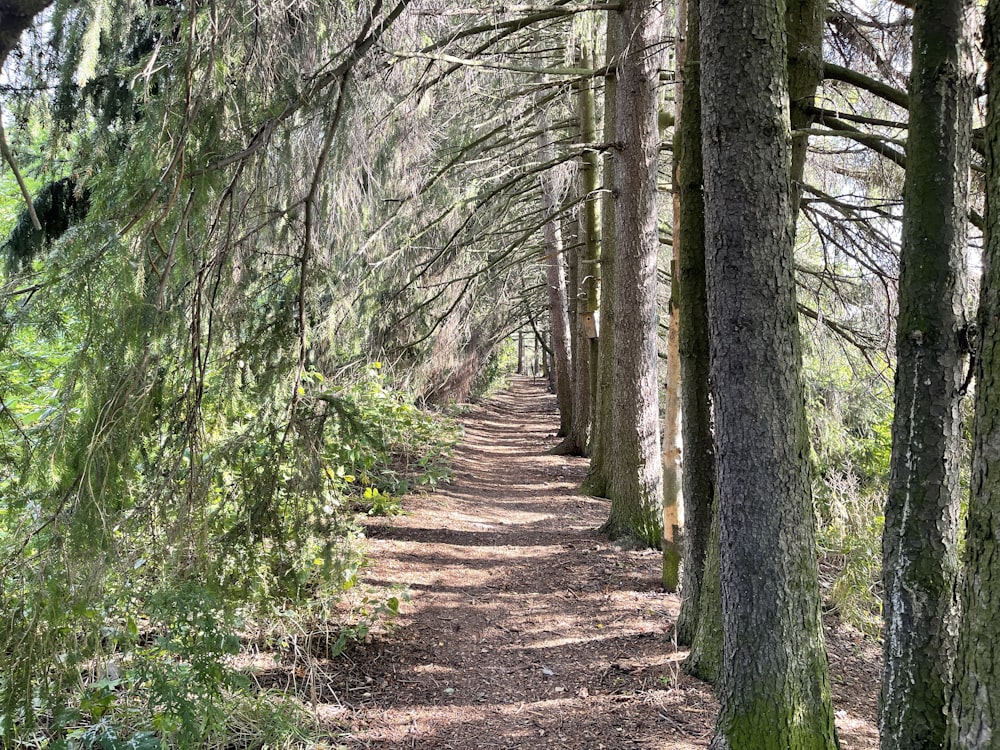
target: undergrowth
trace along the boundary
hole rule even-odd
[[[881,543],[891,444],[892,399],[889,383],[871,370],[868,363],[830,340],[814,339],[804,358],[804,378],[812,437],[813,493],[821,568],[821,582],[826,603],[840,618],[868,636],[878,638],[881,626]]]
[[[200,454],[196,464],[189,443],[173,466],[157,459],[174,438],[169,418],[150,422],[120,454],[128,462],[127,479],[87,507],[63,487],[45,488],[52,475],[17,471],[8,459],[0,521],[0,730],[5,745],[58,749],[314,747],[324,736],[299,696],[264,690],[255,684],[252,654],[264,652],[299,669],[301,660],[333,659],[397,615],[402,593],[374,595],[358,586],[364,562],[356,513],[399,513],[399,497],[448,480],[447,461],[457,434],[451,421],[419,411],[406,395],[392,387],[378,362],[351,378],[332,383],[316,371],[302,378],[296,415],[283,426],[281,413],[255,409],[251,379],[244,373],[247,397],[211,404],[217,392],[207,387],[202,403],[211,405],[197,443]],[[85,408],[66,413],[59,382],[46,391],[7,388],[8,405],[39,444],[55,430],[87,417]],[[33,335],[17,339],[21,352],[35,347],[34,367],[62,354]],[[203,501],[193,502],[191,482],[195,469]],[[226,378],[220,373],[208,379],[209,387]]]

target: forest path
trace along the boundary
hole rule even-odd
[[[407,586],[410,597],[393,629],[345,655],[328,684],[330,697],[318,714],[346,729],[339,741],[349,748],[440,748],[463,750],[494,748],[630,748],[683,750],[707,747],[717,707],[707,686],[682,674],[680,664],[687,652],[676,650],[667,635],[680,602],[660,589],[660,554],[619,550],[596,530],[607,517],[607,501],[578,494],[588,463],[584,459],[549,455],[544,452],[556,443],[557,407],[541,381],[517,377],[507,391],[472,409],[462,418],[465,434],[453,457],[454,481],[431,495],[406,499],[407,515],[370,520],[366,526],[371,564],[364,577],[369,586]],[[841,710],[838,724],[851,723],[844,748],[873,748],[871,723]]]

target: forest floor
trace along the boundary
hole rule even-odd
[[[317,713],[344,748],[481,750],[487,748],[631,748],[683,750],[708,747],[718,706],[709,686],[682,673],[685,650],[676,648],[669,635],[680,601],[660,588],[660,553],[619,550],[596,530],[608,514],[607,501],[579,494],[587,460],[546,454],[556,442],[557,406],[540,381],[517,377],[509,389],[463,415],[464,435],[453,460],[454,481],[431,494],[406,499],[407,515],[370,519],[366,525],[371,563],[365,575],[366,584],[389,591],[404,585],[410,594],[393,626],[324,666]],[[829,616],[826,621],[837,722],[844,750],[877,748],[875,714],[879,680],[879,647]]]

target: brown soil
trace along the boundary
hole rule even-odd
[[[451,748],[457,750],[489,748],[705,748],[710,740],[717,705],[709,687],[681,672],[685,651],[676,648],[669,635],[680,601],[660,589],[660,554],[620,550],[596,530],[607,516],[607,501],[579,494],[587,460],[545,454],[555,444],[556,404],[540,383],[521,377],[505,392],[464,416],[465,437],[455,453],[453,483],[434,494],[408,500],[408,515],[368,521],[369,584],[378,587],[408,586],[410,598],[393,628],[326,666],[317,714],[338,730],[343,748]],[[877,646],[831,620],[826,624],[838,725],[844,750],[878,747],[874,720],[879,670]]]

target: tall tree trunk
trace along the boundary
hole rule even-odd
[[[598,321],[600,281],[600,254],[602,240],[599,183],[599,159],[597,150],[586,150],[582,158],[581,169],[581,183],[584,195],[581,224],[584,247],[581,253],[580,276],[580,311],[583,336],[581,342],[581,348],[587,348],[587,372],[580,371],[580,376],[587,378],[586,394],[588,399],[588,437],[592,434],[597,402],[596,393],[598,378],[598,339],[592,335]],[[596,143],[596,127],[594,82],[590,79],[580,82],[579,99],[580,132],[584,143]],[[589,41],[582,50],[581,64],[584,69],[593,68],[594,61]],[[585,455],[588,445],[584,443]],[[596,322],[588,324],[587,320]]]
[[[814,107],[816,91],[823,77],[822,39],[826,10],[827,0],[787,0],[786,15],[786,25],[788,36],[788,66],[790,109],[790,121],[793,134],[791,148],[791,164],[793,227],[798,215],[809,137],[805,132],[815,121]]]
[[[959,338],[964,325],[963,272],[966,245],[972,97],[971,50],[965,27],[967,4],[964,0],[919,0],[915,3],[907,154],[896,349],[897,361],[892,449],[883,541],[883,568],[885,632],[880,734],[882,750],[907,750],[942,747],[947,733],[946,708],[955,649],[956,533],[959,507],[960,407],[964,360]]]
[[[596,386],[598,355],[596,339],[588,336],[587,316],[593,317],[597,308],[597,281],[600,238],[597,185],[598,177],[597,151],[587,150],[580,159],[579,186],[582,202],[576,217],[576,238],[570,258],[572,273],[576,279],[570,302],[570,324],[573,331],[573,424],[571,434],[551,452],[558,454],[587,456],[593,417],[593,391]],[[582,143],[595,143],[594,102],[593,82],[588,79],[577,83],[578,135]],[[593,58],[585,39],[576,61],[578,66],[587,69],[593,67]]]
[[[615,315],[612,434],[607,457],[611,511],[604,530],[614,539],[636,546],[659,547],[662,534],[662,468],[660,457],[657,368],[658,311],[656,302],[658,246],[656,169],[659,148],[658,113],[658,88],[663,16],[658,0],[629,0],[622,12],[622,39],[626,40],[620,69],[616,108],[616,132],[620,150],[615,162],[615,182],[618,192],[615,221],[614,301]]]
[[[668,305],[669,323],[666,346],[666,383],[664,391],[664,411],[662,445],[663,499],[662,584],[667,592],[676,592],[679,586],[683,527],[682,504],[682,463],[681,412],[682,392],[679,350],[679,292],[677,248],[677,222],[675,217],[674,230],[673,260],[671,264],[671,289]],[[673,200],[674,217],[679,216],[679,199],[675,189]],[[676,179],[676,165],[673,173]]]
[[[687,28],[682,75],[683,82],[681,114],[675,127],[675,151],[677,155],[677,186],[680,208],[674,233],[677,262],[679,351],[681,370],[681,420],[684,449],[683,476],[684,528],[684,579],[681,591],[681,610],[677,620],[677,641],[683,644],[691,644],[697,630],[703,577],[715,498],[715,447],[712,434],[712,414],[709,384],[708,306],[705,296],[705,205],[701,158],[701,37],[697,0],[687,0]]]
[[[726,0],[701,0],[702,109],[708,293],[716,433],[724,656],[720,691],[721,711],[712,748],[824,749],[837,747],[822,629],[808,462],[808,439],[800,374],[800,351],[794,283],[791,166],[784,0],[747,0],[736,7]]]
[[[570,365],[570,329],[567,304],[567,289],[563,263],[563,247],[560,223],[556,213],[559,203],[554,181],[549,173],[541,175],[542,208],[544,216],[550,217],[543,227],[544,241],[544,258],[548,294],[552,353],[555,388],[560,414],[560,436],[567,436],[572,428],[572,389]],[[538,138],[539,160],[544,163],[554,160],[554,151],[544,111],[539,107],[536,113],[536,121],[539,133]]]
[[[679,586],[682,539],[682,453],[681,414],[682,392],[679,346],[679,242],[680,217],[679,156],[678,144],[680,123],[683,111],[683,78],[679,73],[675,88],[674,145],[671,176],[672,208],[672,260],[670,266],[670,294],[668,304],[668,325],[666,345],[666,382],[664,392],[664,414],[662,444],[663,484],[663,502],[662,583],[667,591],[676,592]],[[675,59],[678,72],[682,69],[686,53],[685,30],[686,0],[677,0]]]
[[[600,274],[601,278],[600,321],[595,396],[595,407],[592,420],[591,461],[587,477],[583,485],[583,491],[596,496],[606,497],[608,493],[607,457],[613,415],[612,384],[614,365],[614,303],[615,211],[616,194],[614,178],[616,154],[615,149],[609,149],[604,153],[601,217]],[[617,68],[620,58],[621,14],[617,12],[606,12],[606,66],[610,69],[605,78],[604,103],[604,142],[609,143],[615,142],[615,114],[617,106]]]
[[[708,322],[705,299],[704,232],[704,209],[702,179],[698,49],[699,38],[697,0],[693,0],[688,15],[688,37],[686,53],[684,107],[699,114],[680,124],[674,153],[679,153],[682,217],[676,234],[680,234],[681,331],[684,443],[685,560],[685,577],[676,632],[679,644],[693,643],[687,667],[691,673],[709,682],[721,660],[721,630],[713,625],[701,627],[700,614],[720,611],[721,601],[700,602],[702,587],[714,598],[721,592],[717,581],[703,582],[703,570],[708,569],[717,576],[719,550],[711,546],[709,530],[715,535],[713,519],[715,475],[709,384]],[[794,0],[786,5],[786,24],[789,42],[788,56],[790,119],[794,131],[806,129],[815,120],[811,110],[822,75],[822,37],[826,0]],[[793,228],[797,218],[809,136],[798,132],[792,137],[791,162]]]
[[[680,212],[675,221],[674,240],[677,256],[679,358],[681,367],[682,394],[683,490],[684,517],[682,602],[677,625],[677,638],[681,644],[691,644],[697,632],[701,593],[715,497],[715,456],[711,420],[708,316],[705,283],[705,258],[700,86],[700,33],[698,0],[687,0],[686,40],[682,74],[682,108],[675,129],[675,152],[678,156],[677,183]]]
[[[966,523],[965,568],[961,594],[962,621],[957,644],[948,745],[949,750],[978,750],[995,747],[1000,740],[1000,619],[1000,474],[995,469],[1000,456],[1000,0],[989,0],[982,42],[987,63],[988,110],[985,131],[986,155],[986,239],[979,311],[980,342],[977,359],[975,417],[973,431],[972,489]]]
[[[581,321],[581,309],[584,305],[581,300],[582,256],[582,223],[579,211],[568,218],[565,225],[564,236],[567,240],[568,302],[568,316],[571,339],[571,354],[572,421],[570,431],[560,444],[551,449],[550,454],[585,456],[590,421],[589,352]]]

